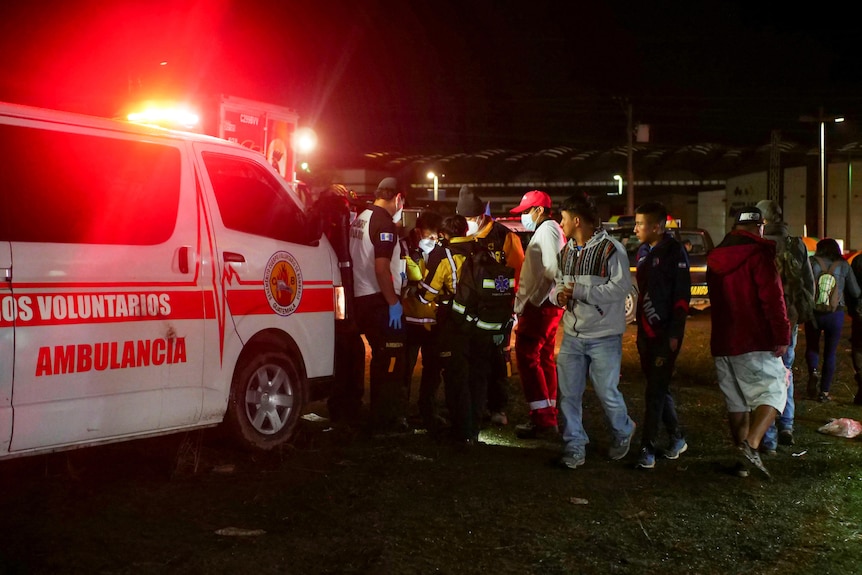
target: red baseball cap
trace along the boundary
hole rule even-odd
[[[537,190],[526,192],[518,206],[510,210],[510,213],[520,213],[534,207],[539,207],[550,208],[552,203],[550,197],[547,193]]]

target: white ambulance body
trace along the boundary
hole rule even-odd
[[[67,113],[0,103],[0,411],[0,458],[86,446],[226,423],[246,444],[266,449],[290,440],[306,400],[331,384],[334,367],[335,292],[340,283],[333,249],[310,221],[295,191],[267,163],[263,155],[223,140]]]

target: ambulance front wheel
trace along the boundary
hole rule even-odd
[[[289,355],[281,351],[269,350],[254,355],[237,370],[233,380],[226,418],[226,422],[236,438],[247,446],[265,450],[269,450],[290,440],[296,430],[305,401],[303,384],[295,362]]]

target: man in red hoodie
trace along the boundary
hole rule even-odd
[[[763,238],[763,216],[757,208],[745,208],[738,213],[734,227],[707,257],[707,280],[711,303],[711,352],[714,357],[719,385],[726,399],[732,436],[743,457],[737,473],[742,476],[748,476],[747,462],[769,477],[769,473],[761,461],[758,451],[763,435],[786,404],[787,384],[786,369],[781,359],[790,342],[790,326],[786,312],[781,281],[775,262],[775,243]]]

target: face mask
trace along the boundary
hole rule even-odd
[[[467,234],[468,236],[476,234],[479,230],[479,226],[477,221],[471,220],[467,220]]]
[[[532,218],[531,214],[529,212],[521,214],[521,222],[525,229],[531,232],[535,231],[537,224]]]
[[[436,245],[436,241],[430,238],[428,238],[419,240],[418,245],[420,249],[423,253],[427,255]]]
[[[403,212],[403,202],[399,201],[396,201],[396,206],[398,206],[396,212],[393,214],[392,219],[395,224],[401,221]]]

